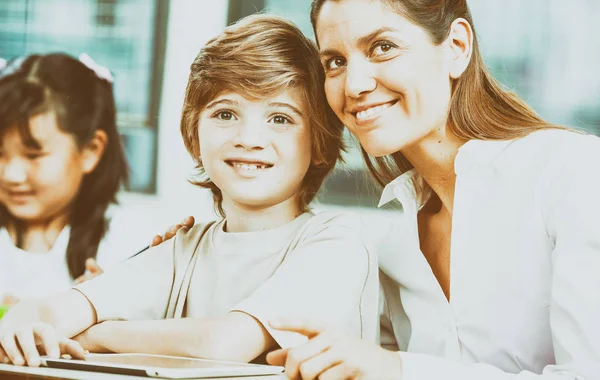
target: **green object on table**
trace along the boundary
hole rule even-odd
[[[0,320],[8,311],[10,307],[11,306],[5,305],[0,305]]]

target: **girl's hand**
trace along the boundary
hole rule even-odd
[[[7,364],[12,363],[19,366],[26,365],[33,367],[37,367],[41,364],[40,355],[47,355],[54,358],[58,358],[62,354],[68,354],[75,358],[80,359],[84,357],[85,353],[82,347],[76,342],[70,339],[63,337],[57,337],[53,328],[49,325],[43,322],[23,323],[14,318],[7,319],[5,317],[0,323],[0,362]],[[9,311],[8,317],[12,317]]]
[[[180,228],[185,227],[190,228],[194,226],[195,220],[193,216],[189,216],[178,224],[172,226],[167,230],[163,236],[157,235],[153,238],[150,247],[156,246],[163,242],[172,238],[177,232]]]
[[[394,352],[386,350],[374,344],[351,338],[333,330],[324,329],[310,323],[297,320],[283,320],[270,323],[273,328],[281,330],[297,332],[308,337],[309,341],[301,346],[273,351],[267,355],[268,364],[285,366],[285,374],[291,379],[318,380],[347,379],[402,379],[402,365],[400,356]]]
[[[12,306],[17,304],[19,301],[17,298],[10,295],[4,295],[0,301],[0,305],[8,306]]]
[[[96,260],[92,258],[88,258],[85,263],[86,272],[75,280],[75,284],[79,284],[92,279],[100,275],[104,272],[102,268],[97,264]]]

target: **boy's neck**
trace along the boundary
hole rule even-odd
[[[11,222],[7,226],[7,230],[12,241],[16,245],[21,249],[31,252],[49,252],[63,229],[68,223],[68,214],[62,214],[47,220],[35,221],[29,221],[18,223]]]
[[[226,232],[252,232],[266,230],[276,228],[285,225],[293,220],[303,213],[298,206],[297,197],[292,197],[278,204],[267,207],[258,207],[254,208],[247,205],[243,205],[226,199],[223,200],[223,205],[226,215],[226,224],[225,228]]]

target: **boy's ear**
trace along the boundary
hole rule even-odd
[[[82,155],[82,168],[84,173],[87,174],[91,173],[96,167],[100,161],[105,150],[108,142],[108,138],[106,133],[102,130],[97,130],[92,138],[88,144],[83,148]]]

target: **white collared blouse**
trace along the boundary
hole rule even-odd
[[[380,264],[385,301],[381,343],[385,343],[386,331],[391,331],[401,352],[404,380],[459,379],[463,380],[550,379],[600,380],[600,138],[559,130],[534,132],[525,138],[509,141],[470,141],[461,147],[455,161],[456,185],[452,220],[450,298],[448,302],[419,247],[417,212],[426,201],[431,191],[416,172],[410,171],[387,185],[382,194],[380,205],[397,199],[404,209],[393,222],[380,250]]]

